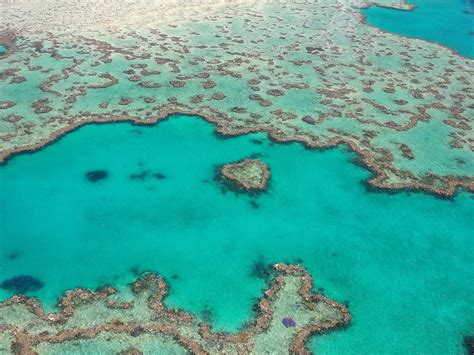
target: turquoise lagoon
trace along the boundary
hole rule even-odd
[[[379,7],[372,7],[362,11],[367,17],[367,22],[386,31],[410,37],[414,37],[439,43],[455,50],[461,54],[468,57],[474,58],[474,0],[409,0],[408,2],[416,6],[415,10],[409,11],[402,11]]]
[[[347,353],[462,353],[462,337],[472,332],[474,323],[474,251],[473,247],[474,203],[473,195],[461,192],[452,200],[443,200],[424,193],[369,191],[365,182],[371,173],[354,163],[355,154],[342,147],[321,151],[305,149],[301,144],[275,144],[259,133],[224,139],[215,134],[212,125],[196,117],[176,116],[153,126],[140,126],[123,123],[84,126],[37,152],[17,155],[0,168],[0,217],[0,281],[19,275],[31,275],[43,281],[46,286],[35,293],[50,309],[65,290],[80,286],[93,288],[107,283],[123,288],[136,277],[136,271],[153,270],[163,274],[172,287],[165,304],[211,318],[214,329],[235,331],[253,317],[252,305],[265,287],[265,282],[252,273],[254,263],[300,262],[313,274],[317,287],[330,297],[349,306],[354,318],[349,328],[313,338],[310,348],[324,354]],[[216,166],[255,155],[271,166],[272,175],[269,191],[257,197],[225,192],[215,178]],[[84,176],[92,170],[106,170],[107,179],[91,182]],[[11,295],[0,290],[1,300]]]

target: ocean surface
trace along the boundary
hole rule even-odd
[[[104,284],[113,284],[125,289],[140,271],[151,270],[161,273],[172,286],[166,305],[187,310],[201,317],[210,318],[215,329],[235,331],[253,317],[252,305],[266,287],[261,273],[255,272],[267,263],[299,262],[311,272],[320,291],[329,297],[348,306],[354,318],[349,328],[312,338],[310,348],[322,354],[359,353],[414,353],[435,354],[462,353],[463,336],[471,333],[474,322],[474,251],[473,247],[474,201],[472,194],[460,192],[450,201],[422,193],[399,192],[394,194],[368,190],[365,180],[372,174],[355,163],[356,155],[342,147],[322,151],[310,150],[299,144],[275,144],[262,133],[226,138],[217,136],[212,125],[197,117],[175,116],[153,126],[139,126],[123,123],[84,126],[35,153],[16,155],[0,168],[0,281],[19,275],[30,275],[44,282],[44,287],[33,293],[51,309],[64,291],[78,286],[94,288]],[[225,190],[215,178],[217,166],[250,156],[257,157],[269,165],[272,175],[268,192],[256,197],[236,194]],[[103,171],[94,183],[90,178],[93,171]],[[6,299],[11,294],[0,289],[0,299]]]
[[[402,11],[379,7],[372,7],[362,11],[367,17],[367,23],[380,28],[386,31],[410,37],[414,37],[438,43],[451,48],[468,57],[474,58],[474,0],[409,0],[409,3],[417,7],[411,11]]]

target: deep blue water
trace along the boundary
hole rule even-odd
[[[324,354],[375,353],[441,354],[462,353],[463,336],[472,332],[474,321],[474,247],[474,200],[472,194],[460,193],[451,201],[424,194],[402,192],[394,194],[369,192],[364,182],[371,173],[353,163],[355,155],[342,147],[323,151],[308,150],[299,144],[273,144],[262,133],[223,139],[213,133],[214,127],[199,118],[178,116],[153,126],[135,126],[127,123],[84,126],[38,152],[16,156],[0,169],[0,281],[19,275],[30,275],[44,282],[44,287],[33,293],[51,308],[65,290],[79,286],[96,287],[107,283],[124,287],[136,277],[135,270],[154,270],[164,275],[171,285],[171,294],[165,303],[200,315],[204,310],[211,311],[213,324],[216,329],[234,331],[252,317],[252,305],[265,287],[264,281],[252,273],[254,263],[300,262],[313,274],[316,284],[328,296],[349,306],[354,318],[350,328],[314,338],[310,349]],[[271,168],[272,175],[268,192],[256,198],[224,191],[214,179],[216,166],[257,154]],[[87,179],[87,172],[104,170],[96,182]],[[0,289],[0,298],[4,299],[12,294]]]
[[[378,27],[386,31],[406,36],[418,38],[439,43],[457,51],[461,54],[474,59],[474,0],[407,0],[412,4],[418,7],[411,11],[402,11],[378,7],[372,7],[362,11],[367,17],[367,23]]]

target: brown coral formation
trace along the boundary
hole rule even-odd
[[[270,177],[270,168],[264,163],[257,159],[245,159],[238,162],[226,164],[220,169],[220,175],[225,181],[233,187],[237,188],[237,190],[243,190],[247,192],[253,192],[264,191],[267,187],[268,181]]]
[[[11,101],[0,101],[0,109],[7,109],[12,107],[15,106],[15,103]]]
[[[118,294],[116,289],[109,287],[92,292],[82,289],[70,290],[60,301],[60,313],[46,314],[37,300],[23,296],[15,296],[0,304],[0,333],[8,336],[0,338],[0,342],[9,342],[8,346],[14,353],[31,354],[40,353],[53,346],[64,345],[82,340],[96,341],[98,347],[101,334],[108,333],[111,338],[124,339],[123,348],[117,349],[117,353],[140,353],[141,339],[151,336],[173,343],[185,350],[199,354],[222,352],[257,353],[272,347],[278,351],[302,354],[307,352],[305,344],[310,335],[346,326],[350,322],[351,316],[345,307],[319,294],[312,294],[312,278],[304,269],[297,265],[277,264],[273,266],[277,274],[270,288],[259,301],[256,307],[258,311],[254,322],[235,335],[212,332],[210,325],[202,322],[183,312],[167,309],[163,305],[163,300],[169,290],[165,280],[154,274],[147,273],[132,285],[135,300],[124,303],[126,307],[117,307]],[[127,337],[133,339],[133,349],[129,344]],[[284,326],[289,319],[292,327]],[[284,319],[279,318],[283,311],[286,315]],[[98,319],[95,314],[102,314]]]

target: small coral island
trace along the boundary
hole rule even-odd
[[[268,181],[270,177],[270,170],[266,164],[259,160],[255,159],[245,159],[238,162],[223,165],[220,171],[221,178],[231,187],[241,191],[252,192],[257,192],[264,191],[267,187]]]
[[[145,274],[132,285],[132,299],[124,300],[114,287],[105,287],[94,292],[83,289],[69,290],[59,302],[60,312],[47,314],[36,299],[17,295],[0,304],[0,351],[26,354],[49,353],[96,352],[139,354],[151,351],[165,353],[266,353],[306,353],[305,344],[310,335],[345,326],[349,323],[351,316],[345,307],[321,295],[311,293],[312,278],[304,269],[296,265],[275,264],[275,275],[272,285],[264,294],[255,307],[257,313],[254,321],[236,334],[214,333],[209,325],[183,312],[165,308],[162,302],[168,291],[168,284],[160,277],[151,273]]]

